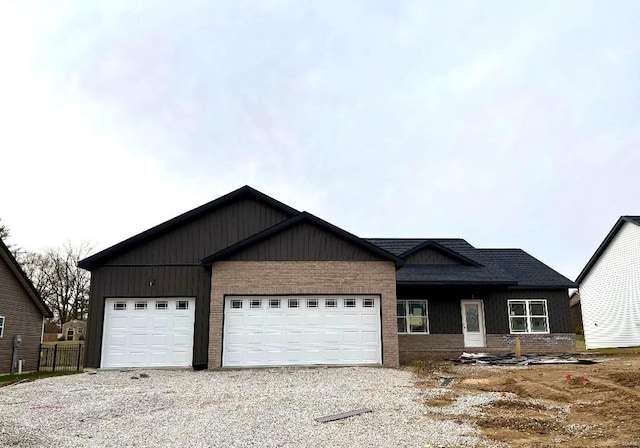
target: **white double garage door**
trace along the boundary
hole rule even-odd
[[[323,296],[226,296],[224,306],[223,357],[222,366],[227,367],[302,365],[374,365],[382,363],[380,312],[380,297],[367,295]],[[106,299],[105,310],[101,368],[131,367],[179,367],[192,365],[193,355],[195,298],[160,298],[126,299]]]
[[[382,364],[380,313],[380,297],[376,296],[349,295],[345,296],[226,296],[224,308],[223,366],[233,367],[250,366],[316,365],[353,365]]]

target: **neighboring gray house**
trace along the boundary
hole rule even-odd
[[[19,335],[22,341],[17,349],[17,360],[23,360],[23,371],[33,371],[37,369],[45,317],[52,317],[52,314],[5,244],[0,240],[0,374],[6,374],[12,372],[12,362],[14,350],[14,338]]]
[[[580,300],[586,348],[591,349],[614,347],[640,346],[640,216],[622,216],[618,220],[588,262],[576,280],[579,284]]]
[[[518,337],[527,351],[559,351],[575,349],[569,313],[568,289],[577,285],[520,249],[476,249],[463,239],[430,239],[360,238],[308,213],[298,211],[251,188],[244,187],[168,221],[81,261],[80,266],[91,271],[91,297],[86,343],[87,367],[184,366],[203,368],[296,365],[393,365],[438,353],[455,353],[463,350],[510,351]]]

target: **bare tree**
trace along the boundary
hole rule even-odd
[[[9,242],[8,240],[11,236],[11,232],[9,228],[4,224],[0,218],[0,238],[14,256],[16,256],[20,249],[16,245]]]
[[[0,239],[6,242],[6,241],[10,235],[10,232],[8,228],[3,224],[1,218],[0,221]]]
[[[29,252],[20,253],[20,261],[23,268],[38,290],[43,299],[54,313],[54,318],[60,325],[72,319],[85,320],[88,312],[90,281],[90,274],[77,266],[79,260],[87,256],[91,249],[90,245],[86,242],[76,245],[68,242],[58,249],[49,249],[43,253]]]

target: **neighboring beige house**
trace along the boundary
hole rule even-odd
[[[65,341],[83,341],[85,337],[86,329],[86,322],[81,320],[72,320],[67,322],[62,325],[62,334]]]

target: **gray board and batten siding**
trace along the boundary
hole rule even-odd
[[[284,208],[253,197],[250,191],[249,195],[234,198],[227,203],[223,203],[174,226],[136,241],[134,236],[129,247],[123,247],[121,252],[106,257],[100,253],[86,260],[83,266],[92,270],[90,307],[86,341],[87,349],[86,366],[91,367],[100,367],[105,297],[196,297],[193,367],[206,367],[209,329],[210,289],[210,271],[201,266],[201,259],[207,256],[285,220],[293,214]]]
[[[339,260],[344,261],[376,261],[382,258],[341,238],[315,224],[305,222],[301,222],[296,225],[288,228],[262,241],[252,245],[237,253],[229,256],[228,260],[239,261],[306,261],[310,260],[317,261]]]
[[[418,286],[398,286],[397,293],[399,300],[428,300],[429,328],[429,334],[462,334],[461,300],[475,299],[482,300],[484,305],[485,325],[487,334],[510,334],[508,306],[508,300],[516,299],[546,299],[550,333],[569,333],[573,331],[571,323],[570,311],[567,305],[567,290],[530,290],[503,288],[457,288]]]
[[[462,264],[461,261],[431,247],[428,247],[424,249],[408,255],[405,259],[407,264],[426,264],[449,265],[458,265]]]

